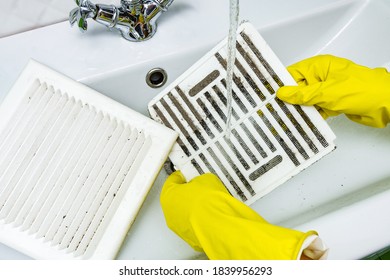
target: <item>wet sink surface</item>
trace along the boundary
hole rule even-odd
[[[146,115],[148,102],[162,90],[148,87],[144,78],[150,69],[157,67],[165,69],[168,75],[168,85],[226,36],[228,28],[227,17],[216,19],[212,26],[198,17],[210,18],[213,10],[220,6],[221,15],[228,15],[228,2],[221,0],[215,1],[211,4],[205,0],[196,4],[177,0],[172,6],[170,11],[161,17],[159,30],[153,39],[144,43],[130,43],[100,27],[92,27],[86,34],[80,34],[64,23],[0,40],[0,59],[5,62],[0,67],[0,91],[3,97],[27,61],[31,57],[61,72]],[[390,153],[390,130],[365,127],[351,122],[341,116],[328,120],[337,137],[336,142],[338,149],[252,205],[255,210],[271,222],[291,227],[317,230],[331,249],[329,258],[340,259],[360,258],[390,244],[390,238],[385,233],[390,231],[390,223],[385,215],[390,209],[386,202],[390,195],[390,167],[388,160]],[[282,61],[286,65],[320,53],[329,53],[351,59],[358,63],[373,67],[390,65],[390,34],[386,29],[390,24],[390,5],[387,0],[357,1],[303,1],[268,1],[248,0],[241,3],[241,18],[252,22]],[[166,227],[159,201],[161,187],[167,175],[163,170],[158,177],[147,198],[118,255],[118,259],[196,259],[206,257],[194,251]],[[0,258],[25,258],[15,251],[0,247]],[[364,239],[365,246],[355,246]],[[61,34],[56,41],[52,34]],[[189,26],[185,30],[179,26]],[[378,229],[373,233],[372,227]]]

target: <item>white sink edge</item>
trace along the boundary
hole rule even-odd
[[[386,222],[386,217],[382,217],[380,213],[390,213],[390,189],[385,191],[332,212],[295,227],[297,229],[305,231],[314,229],[318,231],[320,236],[330,249],[329,254],[329,259],[339,260],[356,259],[360,259],[365,257],[384,248],[390,244],[390,223]]]

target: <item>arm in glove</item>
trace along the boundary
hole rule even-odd
[[[205,174],[197,177],[187,183],[184,177],[180,171],[176,171],[168,178],[163,187],[160,199],[167,224],[172,230],[196,250],[204,252],[210,259],[297,259],[301,257],[303,248],[307,248],[304,253],[308,258],[319,258],[325,255],[326,251],[316,233],[312,231],[306,233],[270,224],[249,207],[229,194],[220,180],[214,174]]]
[[[278,90],[277,95],[280,99],[289,103],[303,105],[315,105],[324,118],[337,115],[343,113],[350,119],[359,123],[375,127],[385,127],[390,120],[390,74],[385,68],[377,68],[373,69],[356,64],[346,59],[328,55],[319,55],[294,64],[287,68],[291,75],[297,82],[299,86],[284,86]]]

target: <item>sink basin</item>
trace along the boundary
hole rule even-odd
[[[0,103],[30,58],[34,59],[146,115],[148,102],[165,88],[150,88],[145,81],[146,74],[155,67],[163,68],[168,76],[167,86],[226,36],[229,28],[228,17],[228,3],[223,0],[177,1],[159,20],[159,30],[151,40],[140,43],[130,43],[108,30],[90,21],[88,33],[82,34],[65,22],[0,39]],[[358,259],[390,245],[390,221],[387,216],[390,211],[390,167],[388,160],[390,153],[390,128],[376,129],[358,125],[341,116],[327,120],[337,137],[336,142],[338,149],[250,206],[270,222],[303,230],[316,229],[330,248],[329,259]],[[369,67],[390,66],[390,34],[387,29],[390,24],[390,3],[386,0],[298,0],[286,1],[247,0],[240,3],[240,19],[249,20],[257,28],[285,66],[307,57],[328,53],[347,58]],[[162,169],[147,197],[118,255],[118,259],[205,259],[204,255],[193,250],[166,227],[159,201],[160,190],[168,174]],[[0,259],[24,259],[28,257],[0,244]]]

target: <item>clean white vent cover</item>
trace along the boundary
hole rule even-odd
[[[176,133],[140,114],[32,60],[26,68],[0,107],[0,241],[34,258],[43,259],[111,259],[115,257],[150,188],[168,155],[177,137]]]
[[[198,175],[208,172],[216,174],[223,182],[232,195],[249,204],[266,194],[334,149],[335,136],[326,123],[313,107],[304,107],[287,104],[276,98],[275,94],[278,88],[284,85],[295,85],[294,80],[254,27],[249,23],[244,23],[239,27],[237,42],[237,56],[234,68],[232,129],[230,139],[224,138],[227,108],[226,87],[227,39],[219,44],[151,102],[148,107],[151,117],[179,133],[179,138],[170,156],[171,161],[189,180]]]

